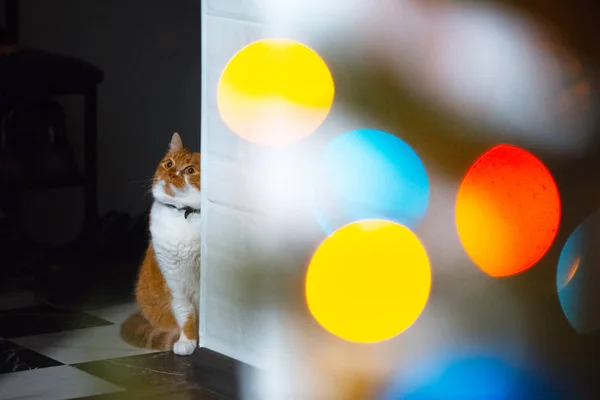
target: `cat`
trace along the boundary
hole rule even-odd
[[[155,173],[152,184],[152,193],[154,200],[150,214],[150,230],[151,238],[139,273],[135,291],[136,301],[140,310],[128,318],[121,326],[121,336],[127,343],[139,347],[160,350],[171,350],[178,355],[191,355],[198,345],[198,316],[200,273],[200,215],[201,199],[200,176],[200,153],[190,151],[184,148],[180,135],[174,132],[167,153],[161,161]]]

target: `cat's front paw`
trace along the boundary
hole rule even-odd
[[[182,337],[174,344],[173,351],[176,355],[191,355],[195,350],[197,346],[197,341]]]

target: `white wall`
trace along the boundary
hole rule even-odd
[[[244,261],[260,250],[255,248],[252,238],[260,235],[262,222],[257,210],[248,204],[252,191],[245,181],[242,168],[242,161],[248,146],[228,130],[220,118],[216,104],[216,96],[219,77],[230,57],[247,44],[261,37],[261,27],[257,22],[257,11],[250,0],[203,0],[201,5],[202,19],[202,140],[202,189],[204,197],[203,210],[201,294],[200,307],[200,345],[252,364],[257,360],[252,343],[251,331],[260,318],[248,305],[248,300],[238,289],[239,273],[249,267]]]

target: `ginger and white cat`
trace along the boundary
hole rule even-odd
[[[179,355],[191,355],[198,345],[198,302],[200,271],[200,213],[201,201],[200,178],[200,153],[190,151],[184,148],[179,134],[175,133],[172,137],[168,152],[159,164],[153,179],[152,193],[154,198],[150,216],[150,227],[151,239],[139,273],[135,294],[140,311],[124,322],[121,328],[121,336],[126,342],[139,347],[161,350],[170,350]]]

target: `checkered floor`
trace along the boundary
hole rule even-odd
[[[180,357],[168,352],[154,352],[132,347],[124,343],[119,336],[119,324],[135,310],[135,304],[127,304],[82,312],[67,312],[36,305],[32,293],[19,292],[4,296],[0,300],[0,400],[11,399],[41,399],[45,400],[82,398],[115,399],[147,398],[152,399],[237,399],[237,363],[230,359],[200,348],[190,357]]]

